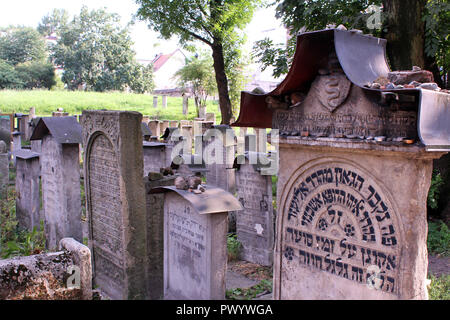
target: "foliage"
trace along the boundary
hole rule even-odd
[[[62,29],[63,29],[67,26],[69,19],[69,14],[67,10],[63,9],[53,9],[52,12],[44,16],[38,26],[37,30],[40,34],[44,36],[59,35]]]
[[[258,0],[218,0],[214,1],[200,0],[178,0],[174,1],[162,0],[135,0],[140,6],[137,15],[141,20],[146,20],[154,31],[159,32],[164,39],[169,39],[173,36],[178,36],[181,45],[188,45],[192,41],[200,41],[211,48],[214,61],[215,78],[219,94],[219,98],[223,121],[229,123],[232,113],[232,109],[229,93],[229,77],[233,77],[231,73],[236,64],[230,62],[235,59],[237,51],[233,49],[239,46],[243,36],[238,30],[243,30],[252,18],[254,10],[262,2]],[[237,77],[230,89],[239,84]],[[234,48],[229,51],[225,48]]]
[[[30,62],[21,63],[16,66],[16,70],[22,80],[25,89],[45,88],[49,89],[56,84],[54,68],[51,63],[44,62],[28,61]]]
[[[122,91],[127,88],[140,93],[149,91],[153,88],[152,69],[140,66],[135,59],[135,52],[131,49],[132,43],[128,27],[120,28],[120,17],[116,14],[109,13],[102,9],[89,11],[87,7],[83,7],[79,15],[60,30],[60,38],[53,50],[52,58],[57,65],[61,65],[65,69],[61,80],[72,90],[80,88],[97,91],[118,90]]]
[[[448,73],[450,72],[450,39],[449,35],[450,23],[450,5],[447,0],[428,0],[423,18],[426,27],[425,34],[425,52],[427,56],[436,58],[437,66],[441,66],[440,73],[444,78],[444,82],[447,88],[449,85]]]
[[[427,247],[429,252],[434,254],[438,254],[446,256],[450,256],[450,231],[448,227],[444,222],[440,221],[440,223],[436,222],[428,222],[428,230]]]
[[[440,190],[441,188],[444,184],[444,182],[439,172],[440,171],[434,170],[428,194],[427,202],[428,206],[432,209],[437,209],[438,205],[438,202],[440,194]]]
[[[25,86],[19,74],[12,65],[3,60],[0,59],[0,89],[21,89]]]
[[[38,61],[42,62],[46,60],[47,56],[45,42],[39,33],[34,29],[29,27],[11,26],[4,30],[4,35],[0,37],[0,59],[4,60],[14,66],[20,63],[23,63],[31,61]]]
[[[174,77],[178,77],[179,85],[185,88],[185,90],[191,89],[197,109],[197,114],[200,109],[206,107],[206,101],[208,97],[213,95],[217,91],[214,79],[213,63],[212,58],[205,55],[201,57],[195,57],[189,60],[187,64],[176,72]]]
[[[380,5],[382,0],[363,0],[365,1],[347,0],[311,1],[305,0],[300,1],[296,0],[277,0],[272,4],[277,4],[276,11],[276,18],[280,19],[292,35],[287,44],[281,43],[276,44],[268,38],[256,42],[253,48],[253,57],[263,65],[263,70],[270,66],[274,66],[273,77],[279,77],[288,72],[295,51],[296,41],[295,33],[300,32],[324,29],[330,24],[338,25],[342,24],[351,29],[358,29],[362,30],[366,33],[372,33],[375,31],[367,29],[367,20],[373,13],[369,10],[365,10],[372,5]]]
[[[235,234],[229,234],[227,238],[228,261],[233,261],[238,259],[242,246],[240,242],[237,239],[237,235]]]
[[[249,288],[237,288],[231,289],[226,291],[226,298],[232,300],[250,300],[256,298],[258,295],[272,293],[272,281],[268,280],[261,280],[259,283]]]
[[[369,29],[367,24],[373,15],[372,6],[380,6],[383,1],[379,0],[366,0],[362,1],[350,0],[317,0],[313,1],[305,0],[275,0],[276,7],[276,17],[281,20],[293,36],[288,43],[275,43],[268,38],[258,41],[253,47],[253,57],[262,64],[264,69],[270,66],[274,67],[273,76],[278,77],[287,73],[289,69],[295,51],[296,39],[294,35],[300,32],[324,29],[331,24],[336,26],[342,24],[349,29],[359,29],[366,33],[370,33],[376,36],[381,36],[381,32],[386,32],[385,28]],[[427,0],[426,10],[423,17],[426,29],[425,36],[425,52],[430,57],[435,58],[448,88],[448,73],[450,69],[450,51],[448,30],[450,26],[450,13],[448,0]],[[380,24],[387,16],[388,12],[382,12]]]
[[[431,284],[429,289],[428,291],[430,300],[450,300],[450,275],[443,275],[440,277],[435,277],[433,274],[429,275],[431,280]]]
[[[44,222],[41,220],[39,231],[35,226],[31,232],[26,230],[20,230],[18,226],[18,221],[16,217],[15,204],[15,198],[12,192],[9,197],[10,201],[4,200],[1,201],[0,223],[0,258],[5,259],[17,256],[26,256],[41,253],[45,248],[45,243]]]

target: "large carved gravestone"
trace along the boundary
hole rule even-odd
[[[242,245],[241,259],[251,262],[267,266],[272,266],[273,258],[274,232],[274,220],[272,200],[272,175],[262,175],[261,170],[263,165],[257,161],[257,156],[265,157],[265,154],[254,154],[256,162],[251,165],[248,153],[237,157],[235,162],[236,172],[236,182],[237,196],[244,210],[236,213],[236,230],[237,238]],[[243,161],[237,161],[242,158]],[[237,163],[242,162],[242,165]]]
[[[227,220],[228,211],[242,209],[239,203],[230,193],[218,188],[209,188],[201,194],[196,194],[173,187],[155,188],[152,192],[166,192],[164,203],[164,293],[165,299],[223,300],[225,296],[225,279],[227,260],[227,242],[226,237],[228,225]]]
[[[333,29],[299,35],[292,67],[286,78],[273,92],[263,95],[244,93],[240,117],[236,124],[257,127],[271,127],[280,131],[279,148],[280,166],[277,195],[278,211],[274,257],[274,299],[426,299],[427,253],[426,201],[432,173],[432,161],[450,150],[450,95],[440,92],[401,86],[395,83],[385,87],[370,83],[394,78],[384,59],[385,40]],[[259,110],[258,118],[252,115],[251,110]],[[418,73],[426,75],[427,71],[410,71]]]
[[[142,115],[136,112],[106,111],[83,111],[81,123],[83,128],[83,143],[86,151],[84,161],[86,198],[89,227],[89,237],[93,260],[94,283],[108,296],[113,299],[142,299],[146,297],[146,224],[145,191],[142,178],[143,168],[141,123]]]
[[[42,198],[44,213],[45,228],[47,240],[46,244],[48,248],[53,249],[57,247],[60,240],[66,237],[71,237],[80,242],[82,241],[81,212],[80,172],[79,149],[79,145],[81,142],[81,127],[74,117],[64,116],[66,117],[52,117],[40,118],[30,138],[32,141],[37,140],[41,140],[41,150],[40,159],[42,186]]]

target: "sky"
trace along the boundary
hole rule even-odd
[[[106,7],[108,12],[118,13],[122,18],[123,25],[126,25],[137,11],[139,7],[134,0],[0,0],[0,26],[17,25],[22,25],[36,27],[43,17],[47,14],[54,8],[62,8],[67,10],[71,16],[79,13],[82,6],[85,5],[90,9],[96,9]],[[139,21],[131,28],[131,36],[135,43],[134,47],[137,59],[146,59],[151,60],[159,53],[169,53],[174,51],[177,47],[177,39],[166,40],[158,39],[158,34],[150,30],[147,26],[145,22]],[[275,13],[273,8],[265,8],[257,11],[254,16],[253,20],[248,26],[245,31],[248,39],[246,46],[247,51],[250,51],[255,41],[260,40],[267,36],[278,42],[285,42],[286,32],[282,27],[280,22],[274,18]]]

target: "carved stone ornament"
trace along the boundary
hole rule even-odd
[[[329,75],[318,75],[316,79],[313,84],[313,88],[317,91],[317,95],[319,100],[324,107],[330,112],[332,112],[345,102],[348,96],[350,91],[351,83],[347,78],[344,73],[332,73]]]

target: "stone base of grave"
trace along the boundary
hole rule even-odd
[[[280,168],[278,186],[279,218],[277,222],[277,235],[274,259],[274,299],[427,299],[426,279],[427,271],[427,240],[426,201],[432,173],[432,160],[440,157],[443,153],[430,153],[418,144],[409,146],[399,143],[356,142],[349,139],[315,139],[296,137],[280,138]]]

